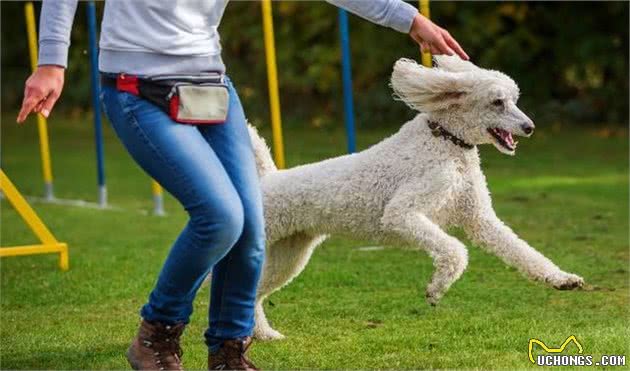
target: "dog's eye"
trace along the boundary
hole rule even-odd
[[[492,102],[492,104],[493,106],[498,107],[502,107],[504,105],[504,101],[501,99],[497,99]]]

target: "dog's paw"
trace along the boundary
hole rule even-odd
[[[436,306],[442,297],[444,293],[439,290],[436,288],[432,287],[432,285],[429,285],[426,290],[425,295],[425,297],[428,303],[432,306]]]
[[[259,340],[264,341],[281,340],[285,338],[285,336],[279,332],[271,328],[266,328],[268,329],[255,329],[254,333],[254,337]]]
[[[584,284],[584,279],[577,275],[561,271],[552,275],[547,277],[545,281],[553,287],[559,290],[571,290],[582,287]]]

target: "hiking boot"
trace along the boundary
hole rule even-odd
[[[174,325],[168,325],[157,322],[150,322],[142,319],[138,333],[129,347],[126,354],[127,359],[132,368],[136,370],[184,370],[181,360],[183,352],[180,346],[180,338],[184,330],[185,324],[181,323]]]
[[[208,363],[208,370],[240,370],[255,371],[259,369],[247,358],[246,353],[252,342],[252,337],[245,337],[240,339],[226,340],[224,341],[216,352],[209,354]]]

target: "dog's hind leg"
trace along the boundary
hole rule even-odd
[[[468,260],[467,251],[465,247],[460,241],[444,232],[438,225],[434,223],[422,213],[400,206],[404,205],[390,203],[387,207],[381,221],[384,235],[389,240],[396,242],[403,242],[424,250],[432,257],[435,270],[426,291],[426,298],[430,304],[435,305],[450,287],[462,274],[467,266]]]
[[[283,335],[271,327],[264,312],[263,302],[270,294],[286,285],[292,280],[300,274],[308,262],[315,248],[323,242],[328,236],[322,235],[315,236],[304,233],[297,233],[275,242],[267,246],[266,259],[262,275],[258,287],[255,315],[255,323],[254,336],[259,339],[266,340],[283,339]]]

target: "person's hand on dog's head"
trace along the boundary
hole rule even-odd
[[[28,116],[31,112],[40,113],[45,117],[48,117],[54,105],[61,94],[63,88],[65,68],[61,66],[51,65],[43,65],[38,67],[36,71],[29,77],[25,84],[24,97],[20,111],[17,118],[17,123],[22,123]]]
[[[461,58],[465,60],[469,60],[468,56],[455,39],[450,35],[448,31],[438,26],[430,20],[419,13],[414,19],[409,33],[413,40],[419,44],[422,52],[429,52],[435,55],[442,55],[440,54],[452,55],[456,54]]]

